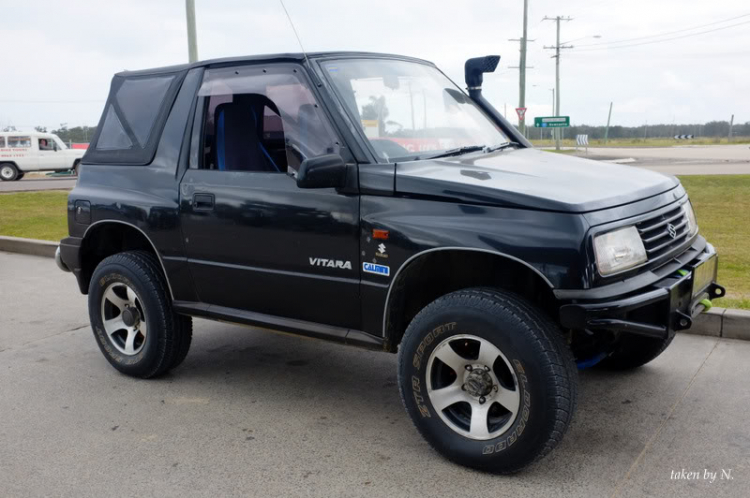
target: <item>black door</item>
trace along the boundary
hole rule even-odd
[[[300,189],[286,172],[306,157],[341,151],[339,143],[300,71],[292,65],[234,67],[207,70],[199,96],[191,165],[181,182],[181,220],[189,264],[200,300],[208,304],[350,328],[359,328],[359,197],[340,193],[335,189]]]

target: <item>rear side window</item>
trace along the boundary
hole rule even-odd
[[[31,136],[8,136],[7,139],[9,148],[31,148]]]
[[[5,146],[5,137],[0,137],[0,148],[4,148]]]
[[[83,159],[84,163],[148,164],[153,158],[159,137],[180,84],[185,75],[185,71],[171,73],[133,76],[126,75],[116,75],[113,80],[108,99],[99,126],[98,132]]]

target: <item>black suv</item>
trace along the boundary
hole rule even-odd
[[[399,384],[403,402],[416,427],[436,450],[458,463],[493,472],[515,472],[553,449],[569,425],[576,403],[578,369],[595,365],[621,370],[641,366],[658,356],[724,289],[716,283],[717,255],[700,234],[691,205],[678,179],[637,168],[601,163],[538,151],[481,96],[482,74],[496,69],[497,55],[466,61],[466,94],[430,62],[401,56],[343,52],[245,57],[116,74],[97,130],[68,201],[69,235],[58,248],[57,265],[75,274],[81,292],[88,295],[90,319],[97,343],[110,364],[127,375],[149,379],[178,366],[189,352],[193,316],[252,325],[399,354]]]

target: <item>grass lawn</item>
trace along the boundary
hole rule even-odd
[[[750,309],[750,210],[750,175],[707,175],[703,176],[685,176],[680,179],[688,192],[695,208],[701,232],[717,249],[720,255],[719,282],[727,288],[728,296],[715,302],[718,306]],[[5,235],[58,241],[67,235],[66,206],[67,193],[63,192],[0,193],[0,235]]]
[[[685,176],[680,179],[688,192],[695,210],[701,234],[716,247],[720,259],[719,268],[719,281],[727,290],[727,297],[717,300],[715,304],[722,307],[750,309],[750,237],[750,175],[706,175],[702,176]]]
[[[0,235],[58,241],[67,236],[67,192],[51,191],[49,192],[25,192],[0,194]]]

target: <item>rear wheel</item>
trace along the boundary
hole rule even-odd
[[[79,175],[80,165],[80,160],[76,160],[74,164],[72,169],[74,176],[78,176]]]
[[[572,356],[556,326],[540,311],[517,296],[506,292],[482,289],[468,289],[443,296],[423,309],[409,325],[399,350],[399,384],[403,403],[413,422],[424,438],[442,455],[460,464],[486,471],[501,473],[516,472],[551,451],[561,440],[573,414],[577,392],[577,374]]]
[[[598,364],[601,368],[615,370],[628,370],[640,367],[648,363],[658,357],[671,343],[674,336],[662,339],[658,339],[632,334],[622,334],[615,344],[612,352]]]
[[[122,373],[135,377],[148,378],[160,375],[177,366],[183,361],[189,349],[192,336],[192,319],[174,313],[164,277],[154,256],[150,253],[142,251],[132,251],[117,254],[104,259],[97,267],[92,277],[89,290],[89,313],[94,334],[100,349],[110,364]]]
[[[13,181],[17,179],[19,174],[19,171],[15,165],[11,163],[2,163],[0,166],[0,179],[4,181]]]

